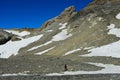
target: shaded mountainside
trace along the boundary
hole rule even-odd
[[[119,55],[120,49],[118,48],[120,45],[120,13],[120,0],[95,0],[82,10],[78,12],[76,12],[75,7],[71,6],[65,9],[60,15],[55,17],[55,18],[49,20],[42,25],[42,28],[36,29],[22,29],[4,30],[5,33],[14,35],[6,40],[4,45],[0,45],[0,74],[13,73],[21,73],[26,74],[26,73],[30,74],[35,74],[60,72],[64,72],[64,64],[68,64],[68,70],[71,71],[85,71],[86,74],[88,70],[89,71],[99,71],[95,73],[106,73],[105,70],[106,72],[110,66],[111,72],[114,67],[119,68],[120,54]],[[102,63],[98,65],[92,63]],[[4,35],[0,35],[0,40],[1,38]],[[114,73],[117,70],[113,70]]]

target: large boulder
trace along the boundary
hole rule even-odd
[[[9,33],[1,29],[0,32],[0,45],[4,44],[10,40],[12,38],[13,34],[11,33]]]

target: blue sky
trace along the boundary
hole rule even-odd
[[[93,0],[0,0],[0,28],[25,28],[23,27],[32,28],[39,28],[43,23],[49,19],[50,19],[58,15],[67,7],[73,5],[75,6],[77,11],[78,11],[84,7]]]

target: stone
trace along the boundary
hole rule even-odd
[[[0,45],[4,44],[9,41],[12,37],[13,35],[12,34],[2,30],[1,28],[0,33]]]

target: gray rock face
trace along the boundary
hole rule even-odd
[[[12,37],[13,35],[12,34],[2,30],[0,30],[0,45],[4,44],[9,41]]]
[[[84,17],[84,18],[87,17],[93,17],[91,18],[95,17],[93,18],[97,17],[101,17],[106,18],[111,17],[109,18],[115,17],[110,15],[115,15],[119,13],[120,9],[120,5],[119,7],[120,3],[120,0],[95,0],[86,7],[80,11],[74,16],[73,17],[70,21],[70,22],[74,22],[72,21],[80,19]],[[91,16],[86,16],[89,15]]]

